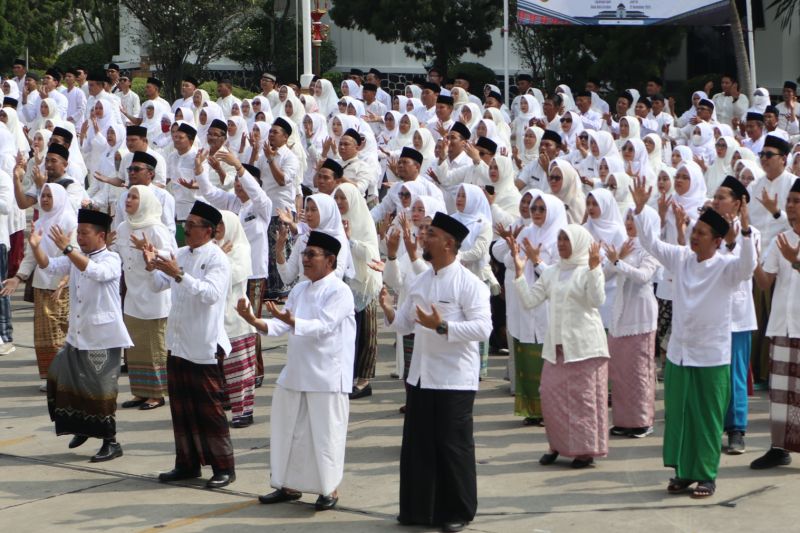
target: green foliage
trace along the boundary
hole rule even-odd
[[[464,63],[458,63],[448,69],[448,77],[455,78],[457,74],[461,73],[467,77],[470,83],[470,92],[482,98],[484,85],[489,84],[495,84],[497,80],[494,71],[479,63],[466,62]]]
[[[83,66],[91,70],[103,69],[105,65],[111,60],[111,56],[103,45],[92,43],[85,43],[76,45],[63,52],[58,58],[54,64],[64,71],[72,67]]]
[[[585,26],[580,27],[564,26],[515,26],[513,36],[513,45],[541,88],[553,89],[558,84],[565,83],[573,87],[582,87],[588,78],[595,77],[607,83],[612,91],[618,91],[626,88],[643,86],[648,76],[661,75],[669,60],[678,54],[686,29],[677,27],[659,26],[617,28]]]
[[[73,0],[74,6],[74,24],[73,33],[88,34],[89,38],[105,51],[108,58],[119,52],[119,2],[112,0]]]
[[[24,57],[26,46],[28,49],[31,67],[45,67],[50,65],[56,56],[59,46],[69,34],[69,17],[72,7],[72,0],[0,0],[0,69],[7,71],[16,57]]]
[[[774,0],[769,4],[768,9],[775,9],[775,20],[778,20],[783,29],[787,29],[791,31],[793,22],[796,17],[797,11],[800,6],[800,1],[796,0]]]
[[[464,1],[442,0],[390,0],[377,2],[373,0],[336,0],[330,13],[331,18],[338,27],[355,28],[371,33],[378,41],[390,43],[399,41],[405,43],[404,50],[407,55],[421,61],[428,61],[441,68],[445,68],[468,51],[478,55],[485,53],[492,45],[490,32],[502,24],[502,2],[498,0],[476,0]]]
[[[257,72],[271,72],[276,74],[280,83],[298,79],[298,72],[302,72],[302,46],[298,49],[296,39],[297,24],[295,19],[289,15],[289,2],[283,11],[275,12],[274,0],[261,0],[252,16],[248,16],[243,26],[231,35],[226,55],[251,70]],[[331,41],[324,41],[320,48],[320,65],[322,73],[336,65],[337,57],[335,47]]]
[[[329,80],[332,84],[337,93],[337,95],[341,96],[340,92],[340,88],[341,84],[344,79],[344,75],[342,72],[330,70],[331,71],[324,72],[321,77]]]
[[[140,43],[148,50],[150,62],[155,65],[165,86],[164,91],[168,99],[174,99],[179,93],[180,82],[185,73],[185,65],[191,60],[201,71],[212,61],[221,57],[227,50],[227,43],[252,5],[252,0],[228,0],[223,4],[216,0],[172,0],[165,2],[158,0],[119,0],[142,24],[148,31],[140,37]]]

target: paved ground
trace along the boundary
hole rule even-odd
[[[396,412],[404,398],[402,383],[388,377],[393,365],[392,335],[380,333],[380,359],[373,397],[352,402],[345,475],[338,510],[315,514],[311,495],[296,503],[260,506],[255,497],[266,492],[271,385],[285,357],[285,344],[265,343],[268,381],[257,393],[255,425],[233,431],[238,480],[226,490],[205,491],[200,480],[179,485],[159,485],[155,475],[172,467],[174,452],[168,407],[147,412],[118,410],[118,437],[124,448],[124,457],[97,466],[87,461],[100,445],[94,439],[77,450],[67,450],[68,437],[56,438],[47,414],[44,394],[39,392],[32,346],[32,307],[17,299],[13,302],[17,352],[0,358],[0,531],[19,533],[59,531],[148,532],[233,532],[264,531],[309,532],[426,531],[422,528],[401,528],[397,523],[398,461],[403,417]],[[659,401],[656,434],[645,439],[611,439],[610,455],[594,467],[574,472],[563,462],[545,468],[536,462],[547,446],[543,428],[524,428],[512,414],[513,402],[503,377],[505,357],[491,357],[490,379],[484,381],[476,403],[475,424],[478,466],[479,514],[468,530],[490,532],[571,532],[640,531],[657,532],[744,531],[800,531],[795,517],[800,480],[796,466],[761,473],[750,470],[747,464],[768,446],[767,403],[763,395],[753,400],[750,432],[746,439],[751,452],[738,457],[723,456],[717,496],[699,503],[684,496],[668,496],[664,489],[670,473],[660,462],[663,404]],[[120,402],[130,397],[127,376],[120,380]]]

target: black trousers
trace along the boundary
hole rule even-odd
[[[472,412],[476,391],[436,390],[410,386],[408,390],[400,465],[400,521],[404,524],[440,525],[446,522],[468,522],[473,520],[477,509],[477,484]]]

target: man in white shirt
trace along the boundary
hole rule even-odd
[[[777,104],[776,107],[780,115],[779,122],[779,126],[780,128],[788,131],[789,123],[797,121],[797,90],[798,86],[796,82],[792,81],[785,81],[782,92],[783,101]]]
[[[365,110],[367,115],[372,115],[381,120],[369,120],[370,126],[376,136],[381,132],[383,118],[387,112],[391,107],[388,108],[377,99],[378,86],[371,83],[365,83],[362,90],[364,101]]]
[[[268,272],[269,254],[268,228],[271,220],[272,202],[261,187],[261,171],[255,166],[240,163],[236,156],[229,151],[225,151],[215,158],[225,162],[235,169],[235,179],[232,193],[213,186],[208,177],[209,169],[203,164],[203,172],[197,174],[197,161],[195,165],[195,178],[199,186],[199,192],[208,203],[218,209],[224,209],[238,214],[246,236],[251,246],[252,273],[248,280],[247,293],[250,304],[256,315],[260,318]],[[264,367],[261,351],[261,338],[257,335],[256,344],[256,385],[260,386],[258,381],[263,381]],[[201,161],[206,155],[204,150],[197,154]]]
[[[639,119],[640,125],[640,138],[652,133],[660,134],[660,130],[658,122],[650,116],[652,106],[652,102],[648,97],[639,99],[634,108],[634,116]]]
[[[788,122],[787,126],[791,131],[784,130],[779,127],[779,120],[780,116],[779,112],[775,106],[769,105],[765,108],[763,115],[764,119],[764,131],[766,135],[775,135],[787,141],[790,141],[790,135],[795,135],[799,133],[798,126],[798,121]]]
[[[299,499],[304,491],[319,495],[314,508],[319,511],[333,509],[338,501],[338,487],[343,477],[345,450],[349,412],[349,394],[352,389],[356,331],[352,290],[335,275],[337,256],[342,244],[335,237],[320,231],[311,231],[303,255],[303,272],[307,279],[298,283],[291,291],[283,311],[270,301],[266,306],[274,318],[266,320],[256,318],[245,299],[239,300],[238,312],[246,321],[271,337],[289,335],[286,364],[280,374],[273,394],[270,445],[270,485],[277,490],[258,499],[264,505]]]
[[[84,121],[84,117],[86,113],[86,96],[77,84],[78,82],[78,71],[73,68],[69,68],[63,77],[67,88],[66,96],[68,104],[66,120],[74,124],[76,131],[81,131],[81,127]]]
[[[11,81],[17,84],[18,89],[20,95],[23,94],[23,90],[25,85],[25,81],[27,73],[27,67],[25,59],[14,59],[12,66],[12,71],[14,75]]]
[[[76,69],[78,73],[78,81],[77,85],[84,93],[88,100],[89,94],[88,74],[88,68],[79,66]]]
[[[61,80],[61,72],[55,68],[51,68],[47,70],[42,78],[42,87],[40,90],[40,98],[49,98],[55,101],[57,105],[60,118],[66,120],[68,116],[68,111],[69,105],[67,97],[58,91]]]
[[[171,109],[173,114],[180,107],[187,107],[194,110],[193,96],[195,91],[199,88],[200,82],[195,78],[191,76],[184,76],[181,83],[181,97],[175,100],[172,105]]]
[[[40,78],[38,74],[34,72],[28,72],[24,79],[24,86],[20,93],[19,111],[23,122],[27,125],[30,125],[40,116],[41,91],[39,86]]]
[[[121,273],[121,261],[118,254],[107,249],[106,241],[112,218],[105,213],[82,209],[78,211],[77,241],[81,250],[75,249],[71,244],[72,235],[55,225],[47,236],[33,231],[28,239],[39,268],[52,275],[69,276],[69,327],[65,343],[49,367],[47,389],[48,408],[57,435],[74,434],[68,448],[75,448],[86,442],[90,437],[103,439],[103,446],[89,461],[102,462],[122,456],[122,448],[116,440],[116,422],[115,417],[119,372],[123,350],[133,344],[123,323],[119,289]],[[40,246],[42,238],[50,238],[63,253],[62,257],[50,258]]]
[[[168,189],[175,199],[175,210],[176,222],[180,223],[186,220],[196,201],[199,197],[195,180],[195,159],[197,151],[194,147],[194,141],[196,137],[196,130],[187,123],[182,123],[172,137],[175,150],[169,156],[167,160],[167,167]],[[177,230],[176,239],[180,247],[184,244],[184,237],[179,226]]]
[[[800,446],[795,436],[800,432],[797,419],[793,414],[795,408],[793,399],[800,394],[800,300],[800,180],[795,180],[790,190],[785,206],[792,228],[779,234],[767,251],[763,267],[759,266],[755,274],[756,283],[766,292],[775,287],[767,333],[770,337],[770,421],[771,447],[763,456],[751,462],[751,469],[764,469],[791,464],[790,452],[799,452]]]
[[[528,94],[528,90],[533,86],[533,77],[529,74],[523,73],[516,76],[516,81],[517,95],[513,98],[511,106],[511,119],[516,119],[520,112],[519,105],[522,96]]]
[[[561,157],[562,139],[558,133],[547,128],[544,132],[540,141],[540,154],[539,158],[527,164],[520,172],[515,181],[516,186],[521,190],[530,187],[544,191],[549,191],[548,179],[550,163],[554,160]]]
[[[602,122],[602,115],[597,111],[592,108],[592,95],[590,91],[581,91],[577,93],[575,102],[585,130],[586,129],[600,130]]]
[[[214,474],[205,485],[209,488],[222,488],[235,481],[234,454],[228,422],[222,403],[224,385],[218,359],[230,353],[231,346],[224,327],[226,299],[230,283],[230,263],[224,252],[213,240],[217,226],[222,220],[221,212],[209,205],[197,200],[185,222],[186,246],[179,249],[176,257],[162,258],[152,246],[143,251],[148,271],[156,270],[151,280],[153,291],[172,290],[172,305],[167,321],[166,343],[170,354],[167,361],[170,405],[176,452],[175,469],[159,474],[159,482],[167,482],[200,477],[202,465],[211,465]]]
[[[148,77],[145,87],[145,93],[146,99],[143,105],[149,102],[153,104],[154,117],[160,117],[166,113],[170,113],[171,108],[169,103],[160,96],[160,91],[164,83],[160,79],[153,77]],[[126,118],[134,125],[141,125],[145,118],[146,106],[142,105],[139,114],[135,116],[122,111]]]
[[[117,176],[104,176],[96,172],[94,178],[115,186],[122,187],[128,186],[128,169],[132,161],[135,152],[145,152],[154,157],[158,164],[155,168],[155,174],[152,182],[157,186],[165,188],[167,181],[167,166],[166,161],[161,154],[149,147],[147,140],[147,129],[141,126],[131,125],[126,127],[126,146],[129,152],[121,158],[119,170]]]
[[[717,472],[719,466],[725,417],[730,397],[731,380],[730,376],[733,296],[741,282],[751,279],[757,260],[746,202],[740,205],[741,251],[738,257],[717,253],[723,239],[736,229],[711,207],[705,210],[694,225],[689,246],[671,245],[660,240],[661,223],[657,212],[646,204],[652,191],[644,179],[637,178],[633,196],[636,207],[634,218],[642,247],[659,261],[673,276],[673,303],[672,330],[667,351],[665,382],[665,403],[666,421],[663,451],[664,465],[676,470],[676,477],[670,480],[667,490],[672,494],[687,492],[692,484],[697,483],[691,494],[695,498],[707,498],[715,493]]]
[[[131,123],[127,118],[127,115],[134,116],[138,116],[141,110],[140,98],[137,93],[131,90],[131,79],[127,76],[120,76],[118,84],[118,90],[116,94],[120,101],[121,111],[125,117],[125,123]]]
[[[226,78],[219,81],[217,87],[217,92],[218,98],[216,102],[219,105],[223,112],[225,119],[227,119],[231,117],[232,108],[235,103],[240,106],[241,104],[241,100],[232,94],[233,84],[231,80]]]
[[[492,328],[488,287],[458,261],[458,254],[461,243],[470,230],[450,216],[437,212],[428,228],[423,245],[423,258],[430,262],[432,268],[415,278],[404,301],[395,312],[386,288],[381,291],[380,302],[390,329],[402,335],[414,333],[414,345],[407,383],[407,401],[400,462],[400,510],[398,519],[401,524],[438,525],[445,531],[461,531],[474,517],[478,506],[472,413],[475,394],[479,387],[480,359],[479,342],[488,337]]]
[[[739,117],[743,116],[749,107],[749,101],[747,97],[739,92],[738,80],[732,74],[723,74],[721,77],[721,86],[722,92],[713,95],[712,100],[714,102],[718,122],[736,128],[734,124],[738,123]]]
[[[742,145],[757,154],[761,152],[764,146],[766,135],[764,129],[764,114],[753,111],[749,111],[746,115],[745,130],[747,137],[742,141]]]
[[[433,137],[437,142],[445,136],[455,122],[452,116],[454,105],[454,101],[452,96],[439,94],[436,100],[435,115],[433,118],[429,119],[425,126],[429,130]]]
[[[404,182],[414,181],[422,187],[425,195],[429,195],[444,201],[441,190],[433,181],[419,174],[423,160],[422,153],[410,147],[403,147],[397,162],[396,174],[402,181],[394,183],[379,204],[370,210],[371,216],[376,223],[384,220],[388,215],[402,211],[402,203],[398,195]]]
[[[464,90],[467,94],[470,103],[474,103],[480,107],[482,107],[482,103],[480,99],[475,95],[470,93],[470,83],[469,76],[465,73],[457,73],[454,78],[454,86]]]
[[[262,90],[261,95],[262,96],[266,97],[270,104],[270,108],[275,108],[280,102],[279,92],[275,89],[277,80],[275,75],[271,73],[263,73],[260,79],[260,86]]]
[[[14,192],[18,207],[23,210],[36,205],[41,189],[45,182],[60,184],[65,188],[71,205],[77,211],[80,207],[84,199],[88,199],[83,185],[76,182],[67,175],[67,169],[70,155],[68,148],[60,144],[51,142],[44,160],[46,179],[41,173],[39,167],[34,168],[34,183],[27,191],[23,190],[21,176],[14,180]]]
[[[674,117],[668,113],[664,111],[666,104],[666,98],[662,94],[657,94],[650,98],[651,104],[650,112],[647,118],[653,121],[657,129],[656,133],[663,139],[671,139],[678,132],[674,131]]]
[[[619,138],[619,120],[623,117],[627,116],[628,110],[633,102],[633,96],[627,91],[625,91],[617,97],[615,108],[616,112],[614,114],[606,113],[603,116],[603,120],[602,129],[611,133],[615,138]]]
[[[366,82],[375,85],[377,89],[376,99],[382,104],[384,105],[387,111],[392,109],[392,99],[391,95],[381,88],[381,81],[383,77],[383,74],[375,68],[371,68],[366,75]]]
[[[295,195],[295,182],[300,166],[297,156],[286,146],[289,137],[292,133],[292,127],[288,121],[279,117],[273,123],[269,131],[268,138],[264,144],[255,165],[261,171],[262,181],[262,186],[272,202],[272,210],[268,236],[270,250],[274,250],[278,232],[282,223],[277,213],[278,209],[296,212]],[[269,268],[266,299],[276,299],[286,297],[291,287],[284,284],[279,274],[275,260],[275,254],[271,253],[269,259]],[[288,240],[285,247],[285,256],[289,257],[291,250],[291,245]]]
[[[120,77],[120,68],[118,64],[114,63],[109,63],[106,69],[106,73],[109,79],[109,92],[112,94],[118,92],[118,85]]]
[[[88,82],[88,95],[86,103],[86,109],[84,117],[84,121],[91,121],[91,113],[94,108],[96,101],[103,98],[109,102],[116,117],[123,121],[122,115],[124,110],[120,110],[120,100],[105,89],[108,83],[108,77],[104,71],[93,71],[87,76]]]
[[[438,96],[441,91],[441,87],[439,85],[429,82],[424,82],[422,85],[422,91],[420,97],[424,107],[416,109],[413,113],[421,124],[425,124],[431,119],[435,117],[435,107]]]
[[[339,142],[338,150],[343,171],[343,177],[357,187],[362,195],[366,195],[371,184],[372,184],[375,173],[366,162],[358,157],[359,149],[363,142],[360,135],[356,130],[349,128],[343,134]]]

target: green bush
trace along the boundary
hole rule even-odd
[[[143,102],[146,99],[144,91],[146,83],[146,77],[135,77],[132,81],[132,85],[131,89],[138,95]],[[199,88],[205,90],[213,101],[216,101],[217,97],[217,81],[207,81],[202,83]],[[233,95],[241,99],[254,97],[257,93],[251,92],[238,86],[233,86]]]
[[[341,84],[344,79],[344,74],[338,71],[330,70],[331,71],[324,72],[321,77],[330,81],[335,89],[337,96],[341,97]]]
[[[470,93],[482,98],[484,85],[489,84],[496,84],[496,77],[494,71],[483,65],[478,63],[465,62],[454,65],[448,69],[448,77],[455,78],[457,74],[462,73],[468,77],[470,84]]]
[[[91,71],[104,69],[106,64],[112,59],[103,46],[93,43],[85,43],[76,45],[63,52],[56,60],[55,65],[64,71],[69,68],[80,66],[84,66]]]

